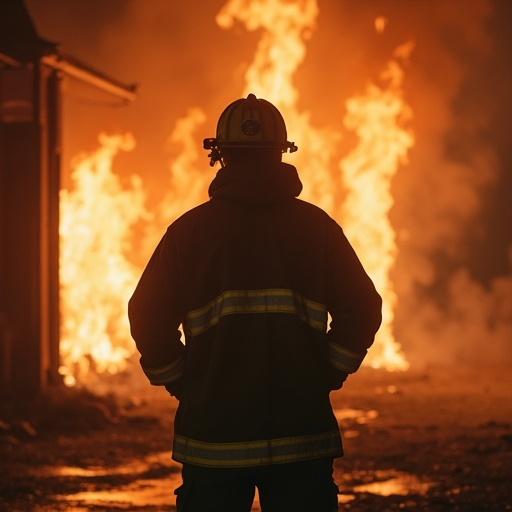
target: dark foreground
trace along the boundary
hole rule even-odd
[[[335,463],[335,477],[340,488],[339,509],[359,512],[400,510],[435,511],[512,511],[512,379],[508,370],[437,369],[397,373],[363,369],[349,380],[342,391],[333,394],[332,399],[344,438],[346,456]],[[61,511],[137,511],[158,512],[175,510],[173,490],[179,483],[179,466],[170,460],[172,418],[176,403],[161,389],[137,385],[128,392],[99,397],[88,393],[66,390],[54,393],[29,404],[0,404],[0,510],[12,512]],[[252,510],[259,510],[257,499]]]

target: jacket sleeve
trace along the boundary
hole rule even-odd
[[[172,395],[174,389],[179,390],[183,373],[185,348],[181,340],[181,333],[179,329],[182,319],[182,301],[180,295],[179,262],[178,253],[169,229],[154,252],[128,304],[128,311],[131,333],[137,348],[141,355],[140,363],[144,372],[152,385],[164,385]]]
[[[329,284],[328,305],[328,310],[331,316],[331,321],[327,335],[329,344],[329,361],[337,377],[333,379],[340,388],[347,375],[357,371],[371,346],[382,319],[381,313],[382,301],[374,286],[340,227],[334,223],[330,238],[328,256],[328,274],[326,278]]]

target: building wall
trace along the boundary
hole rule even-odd
[[[53,382],[58,382],[58,211],[59,185],[58,130],[58,81],[55,74],[37,66],[17,70],[6,69],[0,70],[0,244],[1,251],[0,264],[0,373],[1,394],[11,396],[32,397]]]

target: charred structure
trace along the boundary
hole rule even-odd
[[[30,398],[49,385],[59,383],[59,201],[60,179],[62,81],[67,77],[78,79],[106,92],[129,101],[134,99],[135,87],[121,84],[86,66],[61,51],[57,44],[40,38],[22,0],[4,0],[0,6],[0,394]]]

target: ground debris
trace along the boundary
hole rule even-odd
[[[134,412],[136,408],[126,408],[123,401],[115,395],[96,395],[89,391],[70,388],[59,388],[50,390],[31,401],[11,401],[5,400],[0,403],[0,436],[7,435],[22,439],[73,432],[86,432],[128,422],[143,424],[158,423],[158,418],[152,414],[138,415]]]
[[[392,373],[364,368],[356,375],[350,377],[341,391],[330,394],[344,440],[346,456],[335,461],[335,479],[340,488],[340,510],[359,512],[414,510],[433,512],[512,511],[512,492],[509,479],[512,472],[512,408],[508,370],[483,372],[455,368]],[[74,390],[43,397],[31,404],[1,405],[0,411],[0,489],[5,511],[130,511],[159,512],[175,510],[173,491],[179,484],[179,465],[171,461],[172,421],[177,402],[161,389],[149,387],[139,394],[97,396],[89,392]],[[36,436],[15,434],[14,424],[23,420],[34,429]]]

